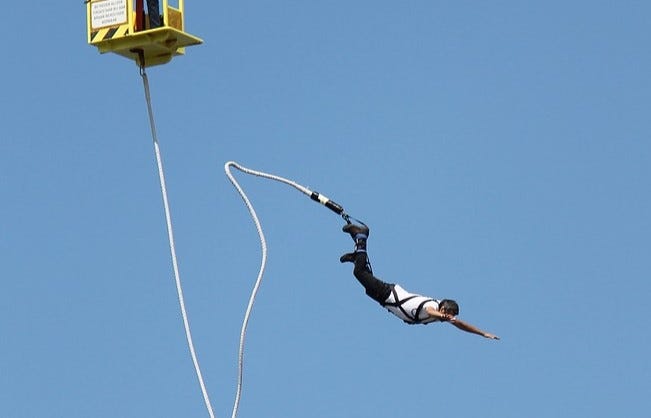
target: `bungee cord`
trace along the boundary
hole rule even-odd
[[[321,194],[287,178],[247,168],[233,161],[229,161],[224,166],[226,174],[244,202],[254,222],[259,238],[262,252],[260,268],[251,294],[246,309],[240,333],[238,353],[238,367],[236,393],[232,411],[231,418],[236,418],[242,394],[245,344],[246,334],[249,320],[258,291],[264,275],[267,259],[267,244],[261,224],[254,208],[243,189],[231,173],[231,166],[243,173],[283,183],[292,187],[341,216],[348,224],[352,218],[359,223],[363,223],[347,214],[342,206]],[[150,126],[163,202],[169,245],[176,287],[187,343],[206,408],[211,418],[216,418],[213,409],[203,377],[193,341],[184,298],[176,251],[171,214],[161,153],[155,124],[149,84],[144,64],[144,58],[141,54],[140,61],[140,74],[142,78]]]
[[[247,168],[233,161],[228,161],[224,166],[226,174],[245,204],[254,222],[259,238],[261,249],[261,262],[258,274],[247,305],[240,333],[238,352],[238,366],[236,392],[231,418],[236,418],[242,394],[245,344],[246,334],[249,320],[265,271],[267,259],[267,245],[262,227],[256,212],[248,197],[231,172],[231,167],[235,168],[243,173],[283,183],[292,187],[341,216],[349,224],[352,219],[360,223],[364,223],[347,214],[342,206],[321,194],[287,178]],[[153,112],[149,83],[144,64],[144,59],[141,55],[140,74],[142,78],[152,138],[156,160],[163,202],[171,257],[177,293],[187,342],[196,374],[201,390],[206,408],[211,418],[215,416],[202,374],[192,337],[190,326],[185,304],[176,251],[171,214],[160,148],[157,135]]]
[[[244,202],[255,225],[259,237],[262,255],[260,268],[251,294],[247,306],[241,328],[238,353],[238,368],[236,392],[231,418],[236,418],[239,406],[243,384],[244,353],[246,333],[251,312],[261,283],[263,278],[267,259],[267,246],[265,237],[258,217],[254,208],[243,189],[236,180],[231,172],[231,166],[244,173],[255,176],[284,183],[294,188],[330,209],[341,216],[349,224],[351,219],[363,224],[362,222],[345,213],[343,207],[317,192],[311,190],[291,180],[275,175],[247,168],[233,161],[230,161],[224,164],[224,169],[228,178],[233,185]]]
[[[155,154],[156,158],[165,214],[169,244],[175,281],[187,342],[206,407],[211,418],[215,417],[205,384],[203,378],[193,342],[187,313],[186,311],[184,298],[176,253],[171,215],[161,154],[157,136],[153,113],[149,84],[144,64],[144,59],[141,55],[140,68],[140,74],[142,78],[150,125]]]

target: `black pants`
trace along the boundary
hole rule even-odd
[[[368,262],[368,255],[364,252],[355,253],[355,264],[353,273],[356,278],[362,285],[365,289],[367,295],[382,305],[384,305],[384,303],[391,293],[393,286],[393,284],[386,283],[374,276]]]
[[[150,27],[150,29],[156,28],[161,26],[161,18],[159,4],[159,0],[147,0],[147,5]]]

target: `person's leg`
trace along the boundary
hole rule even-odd
[[[365,226],[360,226],[352,224],[348,224],[342,228],[344,232],[349,233],[355,242],[355,249],[353,253],[344,254],[340,259],[341,263],[348,262],[354,262],[355,267],[353,273],[356,278],[365,289],[367,295],[382,305],[390,295],[392,285],[384,282],[375,277],[372,272],[366,251],[369,228]]]
[[[150,29],[156,28],[161,26],[161,18],[159,4],[159,0],[147,0],[147,5],[150,27]]]
[[[366,252],[355,252],[355,256],[353,273],[356,278],[365,289],[367,295],[379,303],[383,305],[391,293],[392,285],[384,282],[373,275],[370,265],[368,261],[368,257]]]

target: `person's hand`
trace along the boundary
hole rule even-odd
[[[500,340],[501,339],[497,336],[489,333],[484,333],[483,337],[490,339]]]

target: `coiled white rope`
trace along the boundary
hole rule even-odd
[[[254,208],[242,188],[231,173],[230,168],[233,167],[247,174],[248,174],[284,183],[293,187],[305,194],[309,196],[313,193],[309,189],[297,183],[282,177],[246,168],[233,161],[228,161],[224,167],[227,176],[243,200],[253,220],[259,236],[262,254],[261,259],[261,263],[257,278],[248,302],[241,329],[238,354],[238,371],[236,395],[232,412],[231,418],[236,418],[241,396],[243,379],[244,351],[246,332],[250,315],[255,301],[256,296],[264,274],[267,258],[267,249],[266,240],[261,225]]]
[[[148,79],[143,65],[140,70],[143,81],[151,131],[157,163],[160,183],[163,200],[169,242],[173,268],[180,307],[187,341],[190,352],[196,373],[201,389],[206,407],[211,418],[215,417],[206,388],[201,372],[197,356],[194,347],[184,300],[175,247],[171,216],[161,155],[154,120]]]

